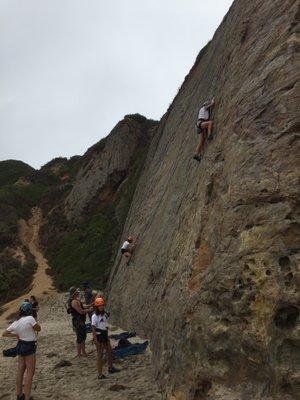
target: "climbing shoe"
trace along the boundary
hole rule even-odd
[[[108,369],[108,372],[112,374],[112,373],[116,373],[120,371],[120,370],[114,367],[112,367]]]
[[[212,132],[209,136],[208,134],[207,140],[210,140],[208,141],[213,140],[214,135]]]
[[[99,375],[98,374],[98,379],[101,380],[106,379],[106,376],[103,374]]]
[[[201,161],[201,156],[199,155],[194,155],[193,159],[199,162]]]
[[[21,396],[17,396],[17,400],[25,400],[25,396],[23,393]]]

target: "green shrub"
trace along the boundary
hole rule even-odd
[[[21,176],[25,176],[33,172],[34,170],[32,167],[25,163],[21,161],[15,160],[6,160],[0,162],[0,186],[14,184]]]
[[[32,281],[33,275],[36,270],[36,264],[33,258],[28,256],[27,261],[22,265],[20,261],[6,254],[1,253],[0,258],[0,305],[20,296],[30,284]]]

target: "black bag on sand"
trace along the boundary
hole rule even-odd
[[[17,355],[16,351],[16,347],[12,348],[11,348],[4,350],[3,351],[3,357],[16,357]]]

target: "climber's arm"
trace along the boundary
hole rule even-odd
[[[210,109],[214,106],[215,102],[214,98],[213,97],[209,105],[205,107],[207,108],[205,109]]]

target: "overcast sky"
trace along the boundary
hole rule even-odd
[[[37,168],[54,157],[81,154],[102,137],[106,136],[114,126],[125,114],[138,112],[150,118],[158,119],[163,115],[193,63],[199,51],[210,40],[233,0],[35,0],[0,0],[0,159],[20,159]]]

